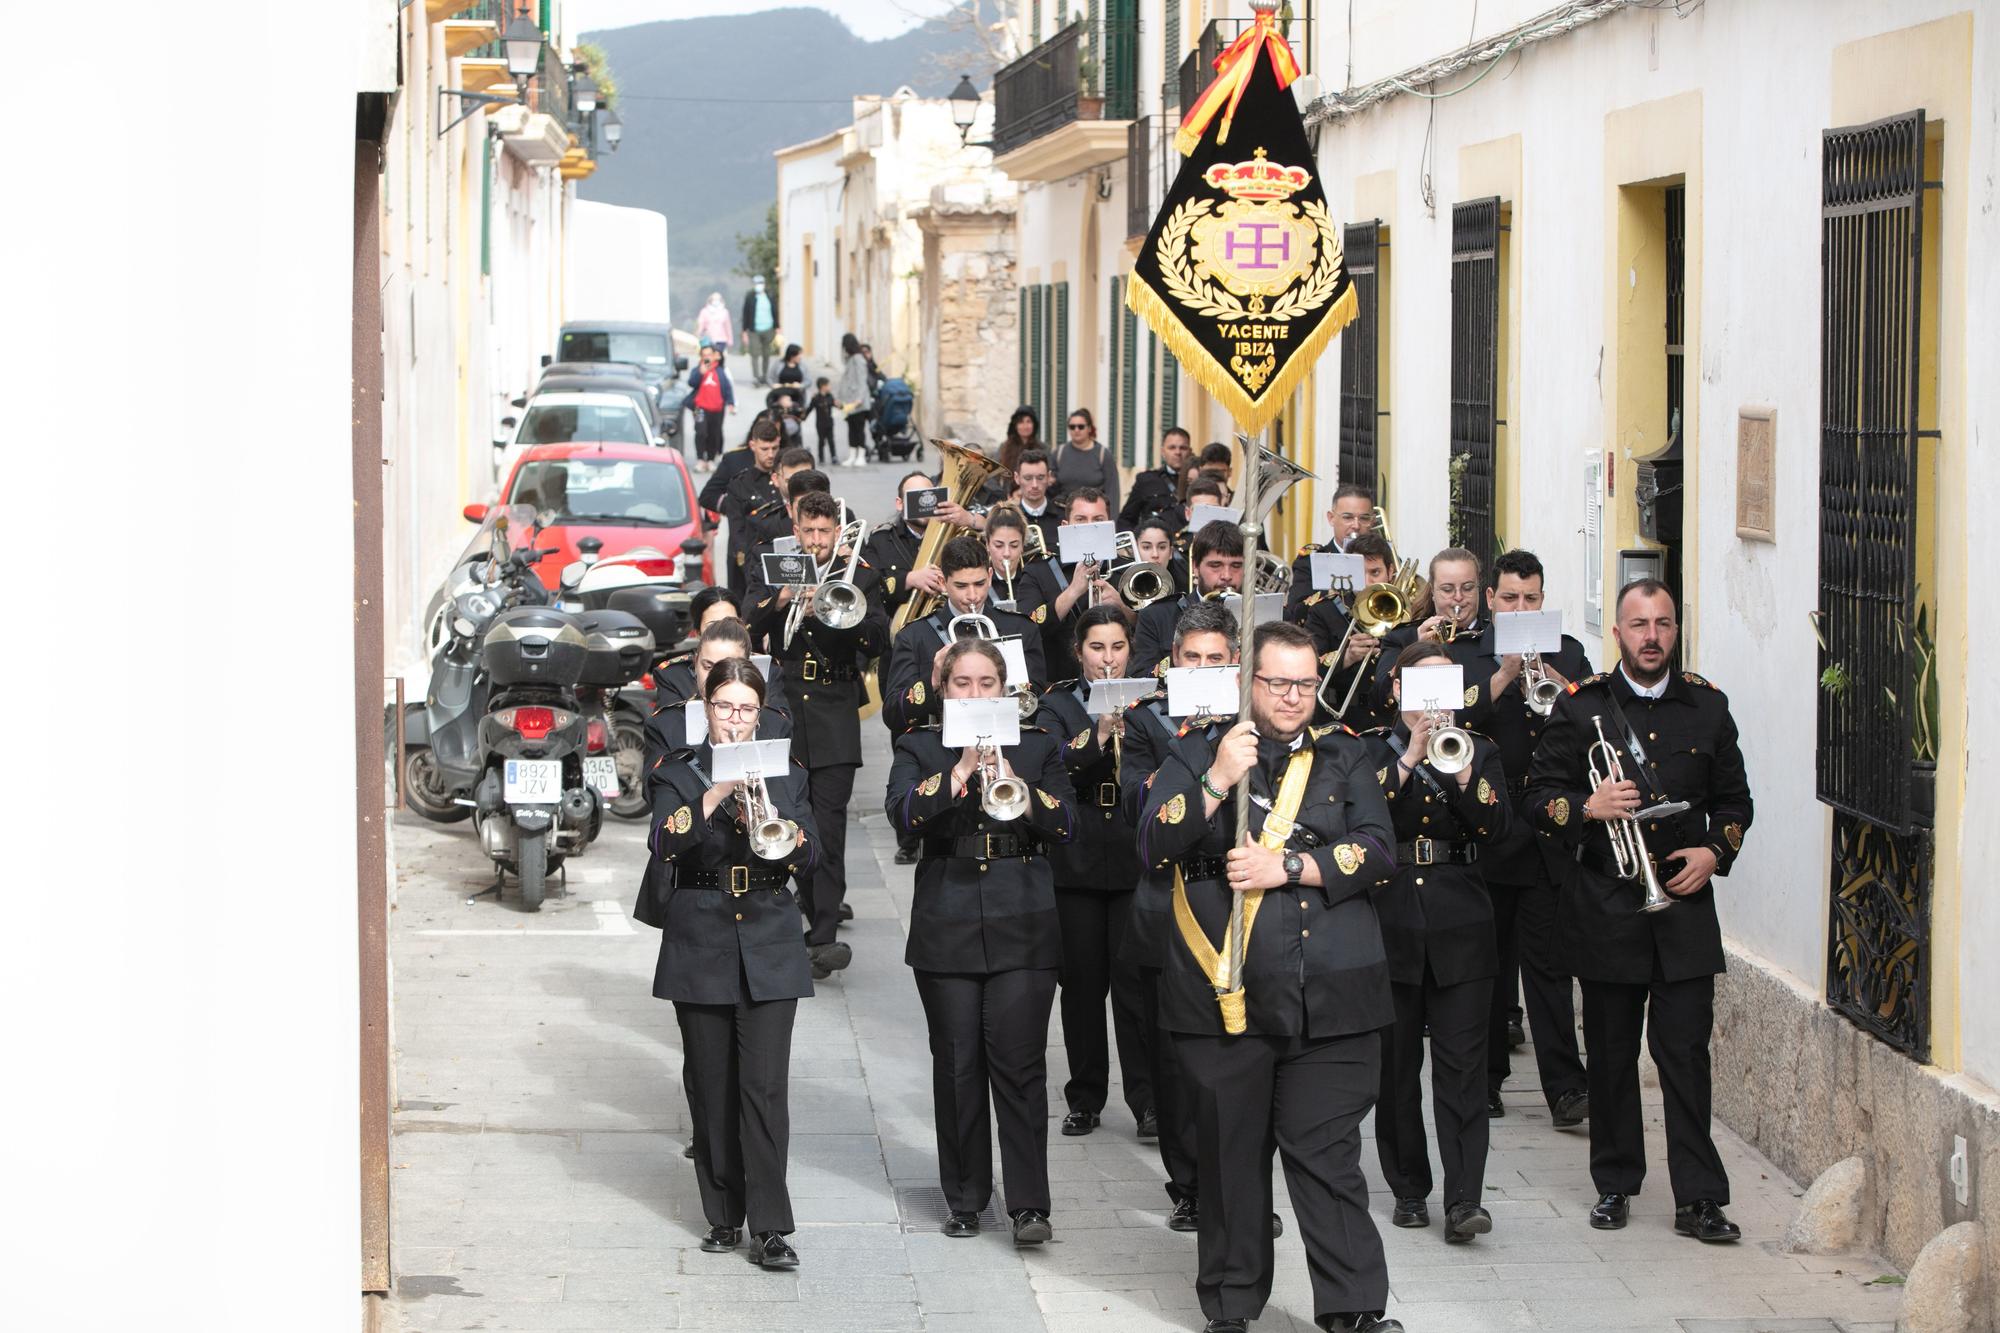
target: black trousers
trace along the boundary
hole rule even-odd
[[[867,448],[867,428],[869,417],[867,413],[855,413],[845,417],[850,449],[865,455]]]
[[[836,940],[840,908],[847,890],[847,876],[844,858],[847,839],[848,808],[859,764],[836,764],[808,770],[809,798],[820,839],[819,855],[803,895],[809,920],[808,945],[830,944]]]
[[[727,410],[705,411],[696,410],[697,421],[696,438],[698,459],[712,461],[721,457],[724,446],[723,428]]]
[[[822,462],[836,461],[836,447],[831,427],[821,425],[816,419],[815,428],[817,451],[817,461]]]
[[[1360,1123],[1374,1102],[1380,1077],[1379,1033],[1330,1038],[1174,1035],[1193,1103],[1198,1147],[1200,1190],[1197,1293],[1206,1318],[1257,1319],[1269,1298],[1274,1276],[1271,1163],[1274,1148],[1281,1157],[1308,1262],[1315,1316],[1383,1311],[1389,1285],[1381,1239],[1368,1210],[1368,1187],[1360,1165]]]
[[[1491,1088],[1499,1090],[1511,1073],[1510,1051],[1506,1038],[1507,1022],[1522,1017],[1517,921],[1520,886],[1489,881],[1487,886],[1494,913],[1494,931],[1500,968],[1491,989],[1488,1043],[1488,1083]]]
[[[1587,1090],[1587,1074],[1578,1042],[1573,978],[1556,962],[1558,892],[1545,880],[1531,885],[1489,885],[1498,914],[1504,899],[1512,905],[1512,936],[1517,945],[1518,974],[1541,1087],[1550,1110],[1565,1093]],[[1498,992],[1492,1005],[1497,1019],[1489,1040],[1489,1085],[1497,1088],[1510,1071]],[[1503,942],[1502,968],[1508,965]]]
[[[683,1045],[683,1082],[693,1122],[694,1165],[705,1218],[711,1226],[744,1226],[754,1234],[795,1230],[786,1177],[789,1129],[788,1072],[796,999],[722,1005],[674,1004]]]
[[[1135,1120],[1153,1107],[1146,1020],[1140,1004],[1138,967],[1118,960],[1128,923],[1133,893],[1057,886],[1056,899],[1062,939],[1062,962],[1059,974],[1062,1023],[1070,1074],[1063,1091],[1069,1109],[1102,1113],[1109,1095],[1110,1052],[1106,1037],[1105,1006],[1108,996],[1122,1079],[1124,1099]]]
[[[1707,1198],[1723,1205],[1729,1202],[1728,1180],[1711,1135],[1712,1069],[1709,1049],[1713,1019],[1714,977],[1704,976],[1687,980],[1629,984],[1582,980],[1584,1036],[1591,1056],[1589,1066],[1591,1173],[1599,1193],[1639,1194],[1646,1170],[1638,1061],[1642,1027],[1659,1075],[1664,1101],[1669,1174],[1677,1207]]]
[[[1159,1152],[1167,1177],[1166,1192],[1175,1204],[1198,1197],[1198,1170],[1193,1107],[1174,1037],[1160,1027],[1158,997],[1161,969],[1140,967],[1135,985],[1142,1019],[1142,1030],[1147,1034],[1151,1057],[1148,1068],[1158,1131]]]
[[[1427,970],[1423,984],[1394,984],[1395,1022],[1385,1033],[1376,1132],[1379,1162],[1390,1190],[1398,1198],[1428,1198],[1433,1185],[1422,1107],[1421,1070],[1425,1055],[1424,1026],[1429,1023],[1432,1097],[1445,1205],[1480,1201],[1489,1146],[1489,1122],[1486,1111],[1485,1056],[1491,978],[1440,986]]]
[[[979,1213],[992,1198],[992,1117],[997,1116],[1007,1211],[1050,1209],[1050,1192],[1047,1156],[1046,1047],[1057,976],[1056,969],[1022,969],[986,974],[947,974],[917,969],[915,979],[929,1028],[940,1182],[950,1210]]]

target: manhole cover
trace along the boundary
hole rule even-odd
[[[950,1211],[941,1188],[937,1186],[910,1186],[896,1189],[895,1196],[900,1220],[906,1230],[935,1229],[946,1221]],[[993,1201],[978,1214],[982,1227],[1002,1228],[1004,1222]]]

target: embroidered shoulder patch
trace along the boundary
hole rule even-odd
[[[1734,823],[1725,825],[1723,832],[1732,852],[1739,852],[1742,844],[1743,830],[1741,826]]]
[[[1570,815],[1570,805],[1567,797],[1559,797],[1550,801],[1547,806],[1548,813],[1552,821],[1559,826],[1566,826]]]
[[[912,704],[921,705],[926,701],[925,685],[921,680],[913,684],[909,692],[909,699]]]
[[[1355,875],[1365,860],[1365,850],[1352,843],[1340,843],[1333,850],[1337,866],[1344,875]]]
[[[1683,677],[1689,684],[1706,687],[1719,692],[1719,687],[1697,674],[1684,672]]]
[[[689,832],[692,826],[692,817],[690,807],[682,806],[669,818],[669,826],[672,832],[678,835],[683,835]]]
[[[919,783],[916,789],[919,795],[926,798],[936,795],[942,784],[943,774],[932,774]]]
[[[1475,685],[1466,688],[1464,695],[1463,704],[1466,707],[1472,707],[1477,703],[1478,695],[1478,687]]]
[[[1089,730],[1077,734],[1070,743],[1070,748],[1074,750],[1082,750],[1088,745],[1091,734]]]
[[[1158,817],[1161,823],[1170,824],[1179,824],[1185,817],[1187,801],[1184,794],[1177,794],[1162,807]]]
[[[1047,605],[1037,606],[1030,616],[1033,623],[1040,624],[1045,623],[1047,616]]]
[[[1045,808],[1053,811],[1059,808],[1060,802],[1046,791],[1036,787],[1036,793]]]
[[[1386,783],[1388,774],[1388,767],[1384,766],[1379,768],[1376,775],[1376,779],[1378,783]]]
[[[1483,804],[1492,805],[1497,803],[1497,797],[1489,781],[1482,777],[1477,784],[1477,798]]]

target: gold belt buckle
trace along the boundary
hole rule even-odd
[[[990,861],[999,858],[993,850],[993,839],[995,835],[990,832],[982,835],[984,847],[984,858]]]
[[[815,682],[818,678],[818,662],[815,657],[808,655],[802,659],[800,673],[801,680],[807,682]]]
[[[748,866],[739,866],[730,867],[728,892],[735,897],[741,897],[749,891],[751,886]]]
[[[1432,839],[1426,836],[1415,839],[1414,848],[1416,855],[1416,865],[1421,866],[1428,866],[1435,863],[1435,845]]]
[[[1109,782],[1100,783],[1099,802],[1101,806],[1108,808],[1114,807],[1118,804],[1119,796],[1117,784]]]

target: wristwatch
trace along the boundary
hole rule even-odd
[[[1288,884],[1295,886],[1301,883],[1305,864],[1302,856],[1295,852],[1287,852],[1283,859],[1283,867],[1286,874]]]

